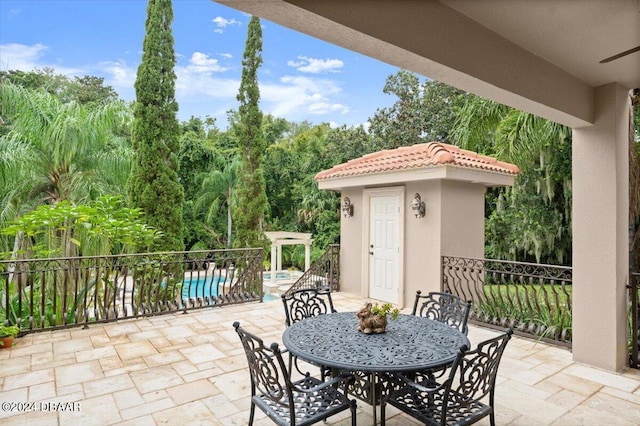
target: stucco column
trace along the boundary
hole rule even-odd
[[[270,279],[270,283],[275,284],[276,278],[276,268],[277,250],[277,246],[276,241],[272,241],[271,250],[271,268]]]
[[[311,240],[310,242],[309,240],[305,242],[305,264],[304,271],[307,271],[310,267],[310,254]]]
[[[573,129],[572,159],[573,199],[572,220],[573,226],[573,357],[575,361],[618,372],[627,365],[627,314],[628,242],[629,175],[628,164],[628,89],[614,83],[598,87],[594,91],[595,122],[592,126]]]
[[[277,248],[277,269],[278,271],[282,270],[282,246],[278,241]]]

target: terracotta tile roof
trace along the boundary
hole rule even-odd
[[[479,169],[502,174],[515,175],[520,173],[518,166],[498,160],[492,157],[479,154],[475,152],[462,149],[456,146],[439,142],[431,142],[390,150],[385,150],[363,156],[320,172],[315,177],[315,181],[334,178],[374,174],[397,171],[436,167],[443,165],[471,169]]]

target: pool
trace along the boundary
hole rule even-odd
[[[297,271],[280,271],[276,272],[276,280],[290,280],[299,278],[302,274],[301,272]],[[266,282],[271,280],[271,272],[264,272],[263,275],[263,280]]]
[[[191,299],[218,296],[218,284],[220,280],[220,276],[213,276],[213,277],[191,278],[183,281],[182,292],[182,299]]]
[[[212,277],[207,277],[187,279],[182,282],[182,299],[184,300],[189,299],[218,297],[218,286],[221,277],[216,275]],[[264,294],[263,301],[269,301],[277,299],[276,295]]]

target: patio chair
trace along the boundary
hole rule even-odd
[[[269,348],[265,347],[263,340],[243,329],[237,321],[233,325],[240,338],[247,358],[251,380],[251,403],[249,421],[248,425],[253,425],[256,406],[278,425],[309,425],[317,423],[348,409],[351,411],[351,425],[356,426],[356,401],[346,398],[346,387],[353,381],[353,377],[349,375],[340,375],[325,381],[306,375],[302,379],[292,382],[289,372],[282,357],[282,352],[277,343],[272,343]]]
[[[416,293],[412,314],[444,323],[459,330],[466,335],[468,331],[467,323],[470,311],[471,303],[470,301],[465,302],[459,297],[449,293],[437,292],[430,292],[424,296],[419,289]],[[411,375],[412,379],[418,382],[432,381],[443,376],[449,366],[444,366],[440,368],[421,371]]]
[[[449,371],[448,378],[442,382],[418,383],[401,374],[395,374],[402,383],[401,387],[383,398],[381,406],[381,425],[385,425],[385,415],[386,405],[389,404],[427,425],[454,425],[459,426],[472,424],[489,415],[491,426],[495,426],[494,394],[496,378],[501,357],[512,334],[512,330],[508,328],[504,334],[480,343],[474,351],[468,351],[466,346],[461,347],[458,355]],[[488,403],[480,401],[488,395]]]
[[[456,328],[466,335],[468,331],[467,323],[470,311],[471,305],[470,301],[465,302],[459,297],[449,293],[435,292],[430,292],[426,295],[422,295],[421,291],[417,290],[412,315],[416,315],[442,322]]]
[[[333,304],[330,291],[326,290],[310,289],[300,289],[281,296],[285,313],[285,326],[288,327],[293,324],[306,318],[314,317],[319,315],[337,312]],[[304,374],[299,367],[297,358],[289,352],[289,371],[292,371],[292,364],[296,369],[300,374]],[[319,365],[323,379],[329,372],[329,370]]]

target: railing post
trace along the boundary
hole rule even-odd
[[[631,308],[631,343],[630,366],[632,368],[638,368],[640,360],[639,359],[639,331],[638,291],[640,276],[640,272],[636,272],[630,271],[629,278],[630,283],[629,285]]]

